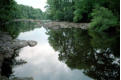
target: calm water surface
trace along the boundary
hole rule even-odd
[[[42,26],[41,28],[36,28],[33,30],[25,32],[21,32],[17,38],[17,39],[24,40],[34,40],[38,42],[38,44],[34,47],[26,47],[20,50],[19,57],[16,58],[18,59],[22,59],[26,61],[27,61],[27,63],[21,66],[18,66],[13,69],[15,71],[14,74],[15,75],[18,77],[33,77],[34,79],[35,80],[92,80],[92,79],[85,75],[84,76],[83,70],[75,69],[71,70],[65,63],[58,60],[58,56],[59,52],[55,51],[50,45],[48,41],[48,35],[46,33],[46,28],[45,30]]]
[[[83,30],[79,28],[68,28],[50,29],[40,26],[35,23],[27,22],[17,22],[7,25],[9,26],[3,27],[7,30],[4,31],[8,31],[13,38],[16,38],[22,40],[34,40],[38,42],[38,44],[34,47],[28,47],[30,46],[25,47],[20,50],[19,55],[9,59],[6,59],[5,63],[2,67],[8,69],[1,72],[4,73],[4,76],[10,75],[14,75],[16,77],[32,77],[36,80],[118,80],[120,77],[120,35],[119,33],[111,32],[97,32],[93,31]],[[23,63],[18,61],[21,60],[28,62],[25,64],[17,66],[18,62],[19,64]],[[14,71],[12,74],[12,70]]]

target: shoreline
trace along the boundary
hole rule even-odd
[[[11,71],[13,69],[11,69],[13,65],[13,63],[12,63],[17,55],[20,55],[18,54],[20,49],[25,47],[28,46],[33,47],[38,43],[35,41],[28,41],[24,40],[12,39],[12,37],[6,32],[0,32],[0,80],[33,80],[31,77],[31,79],[29,78],[21,78],[23,79],[19,78],[13,79],[15,78],[11,79],[8,79],[7,76],[8,75],[12,75],[8,73],[4,73],[4,70],[1,69],[5,67],[6,64],[8,66]]]

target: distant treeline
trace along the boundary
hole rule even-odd
[[[107,31],[114,30],[119,31],[120,19],[120,0],[47,0],[46,12],[43,12],[39,9],[34,9],[34,8],[22,5],[18,5],[14,0],[0,0],[0,24],[10,20],[13,19],[49,19],[59,21],[64,21],[77,22],[81,23],[82,22],[86,22],[90,23],[90,25],[89,29],[99,31]]]
[[[113,27],[117,28],[117,25],[119,29],[119,24],[120,8],[120,0],[47,0],[48,5],[46,6],[47,8],[46,13],[48,14],[48,18],[53,20],[62,21],[79,22],[91,22],[90,24],[90,28],[97,31],[103,31]]]
[[[7,21],[9,21],[13,19],[44,19],[45,18],[44,15],[45,15],[44,12],[43,12],[39,9],[35,9],[31,7],[23,5],[21,5],[17,4],[14,0],[0,0],[0,22],[1,24]]]
[[[35,9],[31,7],[23,5],[18,5],[17,4],[16,9],[14,12],[14,18],[19,19],[44,19],[44,13],[39,9]]]

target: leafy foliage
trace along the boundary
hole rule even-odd
[[[0,24],[2,24],[8,21],[15,19],[44,19],[44,13],[39,9],[35,9],[31,7],[17,4],[14,0],[0,0]]]
[[[117,27],[118,21],[116,16],[114,16],[112,12],[106,8],[102,7],[97,7],[99,8],[94,9],[92,13],[93,19],[91,21],[90,25],[90,29],[92,29],[98,31],[103,31],[109,29],[111,27]]]
[[[0,24],[2,24],[2,23],[11,19],[12,19],[12,14],[15,9],[16,2],[13,0],[0,0]]]
[[[76,0],[75,3],[74,8],[75,6],[74,16],[73,20],[75,21],[73,22],[86,22],[90,21],[91,16],[90,15],[91,12],[94,6],[94,0]]]
[[[97,0],[46,0],[48,1],[47,10],[49,18],[53,20],[63,21],[84,22],[90,22],[91,20],[91,25],[90,29],[98,31],[104,31],[110,29],[112,27],[117,29],[117,26],[119,26],[120,6],[120,0],[99,0],[101,1]],[[119,27],[118,28],[119,30]]]
[[[75,1],[71,0],[47,0],[48,5],[47,6],[47,13],[50,15],[48,15],[50,19],[55,20],[64,21],[62,20],[67,21],[73,21],[73,8],[74,10],[73,5],[74,3],[73,2]]]
[[[42,19],[43,17],[43,12],[39,9],[35,9],[31,7],[22,5],[17,5],[16,7],[17,11],[16,9],[13,13],[15,19]]]

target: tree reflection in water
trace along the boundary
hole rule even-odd
[[[12,22],[10,23],[5,25],[1,27],[0,28],[1,31],[4,31],[9,33],[12,37],[12,38],[16,38],[19,34],[21,32],[25,32],[31,30],[33,30],[35,28],[34,24],[35,26],[35,22]],[[21,60],[17,60],[15,59],[18,55],[17,54],[19,53],[16,53],[11,56],[13,57],[3,57],[5,56],[1,54],[2,56],[0,58],[2,57],[3,58],[2,62],[0,59],[0,68],[1,72],[0,70],[0,76],[5,76],[9,78],[12,74],[13,73],[12,68],[18,65],[21,65],[26,63],[26,61],[19,59]],[[9,52],[8,54],[10,54]]]
[[[27,62],[21,59],[16,60],[18,59],[14,59],[19,55],[16,53],[14,54],[10,57],[5,57],[7,58],[3,57],[3,61],[0,61],[0,63],[2,63],[1,69],[0,70],[1,70],[0,75],[3,76],[7,77],[8,78],[12,76],[13,72],[12,68],[13,70],[13,67],[16,67],[18,65],[22,65],[26,63]]]
[[[23,22],[25,21],[21,22],[23,21],[20,21],[16,22],[11,22],[1,27],[0,26],[0,30],[7,32],[14,38],[16,38],[19,34],[20,32],[24,32],[32,30],[35,28],[35,24],[37,23],[33,22]],[[37,27],[37,26],[36,25],[36,27]]]
[[[99,33],[99,32],[90,31],[79,29],[72,28],[68,29],[64,29],[65,28],[61,29],[48,29],[47,33],[49,36],[48,40],[49,40],[50,45],[56,50],[54,51],[58,51],[60,52],[59,56],[59,60],[62,61],[63,61],[72,69],[80,69],[84,70],[84,73],[89,76],[97,80],[117,80],[119,79],[120,71],[119,73],[120,69],[119,56],[120,56],[119,47],[120,47],[119,42],[120,37],[118,33],[110,34],[102,32]]]

